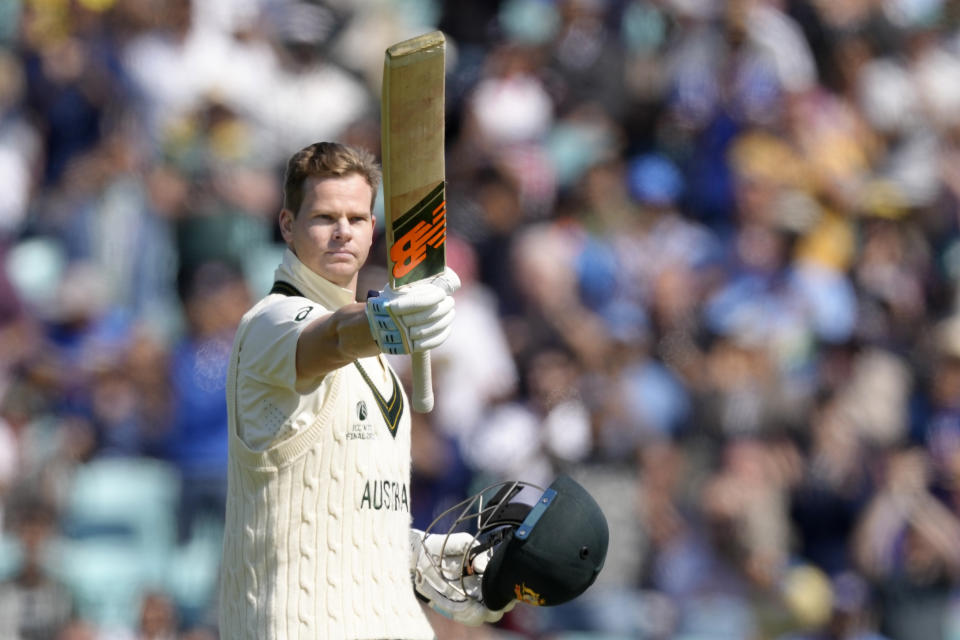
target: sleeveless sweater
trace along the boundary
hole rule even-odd
[[[223,554],[220,616],[221,636],[231,640],[353,640],[395,638],[427,640],[435,636],[416,599],[410,578],[410,420],[403,391],[383,358],[363,358],[363,369],[352,364],[331,373],[329,383],[314,393],[325,392],[321,410],[309,426],[261,451],[251,450],[237,434],[237,376],[247,322],[246,316],[238,331],[227,380],[227,398],[231,424],[228,501]]]

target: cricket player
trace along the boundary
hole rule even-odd
[[[476,600],[447,601],[442,580],[422,580],[431,567],[416,556],[422,534],[410,528],[410,420],[406,395],[383,354],[433,349],[447,338],[454,315],[453,293],[460,285],[453,270],[396,291],[389,288],[363,303],[356,300],[357,275],[368,255],[374,236],[373,205],[381,174],[371,153],[336,143],[318,142],[295,153],[288,162],[279,227],[288,249],[275,273],[274,289],[243,316],[235,338],[227,380],[229,423],[229,483],[222,564],[220,634],[228,640],[432,639],[434,634],[416,595],[452,619],[474,625],[500,618]],[[410,577],[414,570],[420,579],[416,594]]]

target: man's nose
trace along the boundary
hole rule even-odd
[[[346,217],[342,217],[338,218],[334,230],[335,236],[344,239],[351,237],[352,231],[349,221]]]

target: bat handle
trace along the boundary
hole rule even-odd
[[[412,388],[412,408],[419,413],[428,413],[432,411],[434,403],[434,397],[432,385],[431,359],[429,351],[411,353]]]

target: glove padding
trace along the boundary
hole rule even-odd
[[[411,568],[415,590],[430,603],[431,608],[448,618],[465,625],[476,626],[497,621],[516,604],[516,599],[506,607],[497,611],[490,610],[482,603],[481,588],[481,576],[476,573],[462,575],[464,556],[475,542],[474,536],[465,532],[442,535],[425,535],[422,531],[411,529]]]
[[[460,281],[456,273],[447,266],[442,274],[393,289],[388,285],[380,294],[367,300],[366,312],[373,339],[384,353],[395,355],[429,350],[442,344],[449,335],[455,312],[452,295],[460,286]]]

